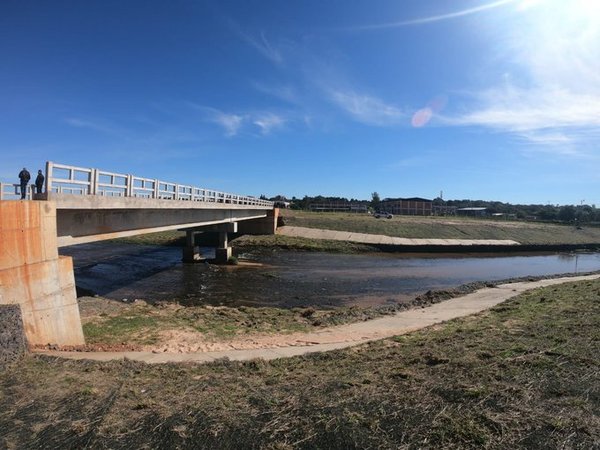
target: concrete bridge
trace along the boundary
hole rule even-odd
[[[278,211],[271,202],[253,197],[227,193],[209,189],[93,169],[70,166],[48,162],[46,166],[45,192],[38,195],[29,190],[25,201],[9,201],[20,197],[16,185],[0,183],[0,304],[20,304],[25,332],[30,345],[79,345],[84,343],[76,296],[71,257],[58,256],[58,247],[168,230],[185,230],[187,234],[186,245],[183,250],[183,260],[191,263],[200,259],[198,248],[194,243],[197,232],[211,231],[220,233],[216,259],[224,263],[232,255],[228,242],[228,233],[273,234],[276,228]]]

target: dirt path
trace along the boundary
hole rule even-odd
[[[125,358],[149,363],[192,362],[200,363],[213,361],[222,358],[228,358],[232,360],[248,360],[256,358],[273,359],[343,348],[393,336],[407,333],[456,318],[474,314],[490,308],[510,298],[532,289],[569,282],[589,280],[600,278],[600,274],[585,276],[569,277],[505,284],[492,288],[484,288],[465,296],[452,299],[424,308],[400,312],[395,315],[369,321],[333,327],[315,332],[268,336],[248,339],[245,348],[216,349],[208,351],[186,353],[156,352],[79,352],[38,351],[38,353],[73,359],[85,359],[103,361]]]
[[[370,234],[301,227],[289,226],[284,226],[277,229],[277,234],[293,237],[298,237],[352,242],[366,244],[388,245],[409,246],[483,246],[488,245],[492,246],[521,245],[513,240],[470,239],[418,239],[394,237],[383,235]]]

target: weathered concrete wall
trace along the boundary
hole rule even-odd
[[[25,354],[27,350],[27,346],[20,309],[18,305],[0,305],[0,370],[9,364],[17,360]]]
[[[61,345],[79,345],[84,343],[74,281],[72,261],[70,257],[59,257],[57,247],[56,220],[56,208],[54,202],[12,201],[0,201],[0,304],[20,305],[25,333],[30,345],[56,344]]]
[[[257,219],[238,222],[238,229],[240,234],[261,235],[272,235],[276,232],[279,215],[279,208],[275,208],[267,212],[268,213],[266,217]]]

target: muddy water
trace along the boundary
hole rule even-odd
[[[436,256],[384,254],[335,254],[286,251],[240,254],[241,266],[217,266],[206,264],[181,264],[181,248],[116,244],[111,242],[80,245],[61,249],[61,253],[74,257],[76,283],[79,287],[108,298],[133,300],[138,298],[150,301],[177,301],[187,305],[270,306],[290,307],[316,305],[320,306],[371,305],[400,301],[431,289],[441,289],[475,281],[490,281],[516,277],[547,275],[600,270],[600,253],[590,253],[484,256]],[[204,248],[203,255],[210,258],[214,255],[214,249]]]

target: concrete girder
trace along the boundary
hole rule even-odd
[[[167,211],[160,209],[106,209],[96,210],[74,209],[57,209],[57,230],[59,247],[116,238],[169,230],[197,228],[213,225],[224,224],[263,218],[267,216],[267,211],[255,209],[171,209]]]

